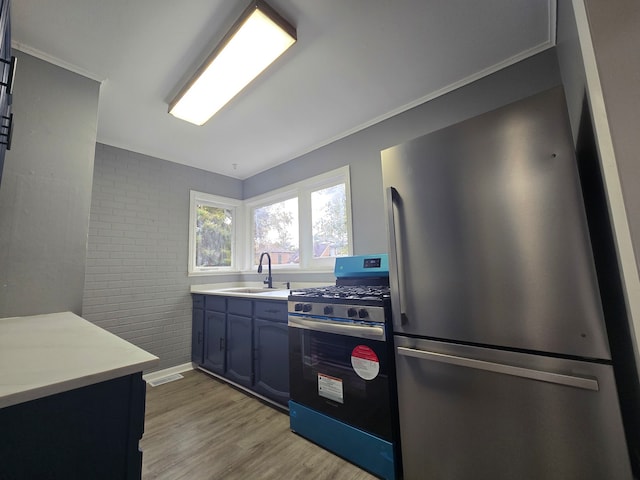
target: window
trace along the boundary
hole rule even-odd
[[[348,221],[346,208],[347,202],[345,183],[341,183],[330,187],[311,192],[313,251],[313,258],[345,256],[349,254],[350,245],[347,225]]]
[[[262,252],[269,252],[273,268],[306,270],[313,269],[333,269],[335,257],[352,255],[352,247],[349,167],[344,167],[333,171],[245,201],[231,199],[194,191],[191,192],[189,253],[189,275],[196,275],[255,270]]]
[[[352,251],[350,211],[350,191],[348,166],[340,169],[309,179],[268,194],[248,200],[247,205],[252,223],[250,231],[251,237],[252,265],[257,265],[260,253],[269,251],[275,268],[288,266],[305,269],[324,268],[333,268],[335,257],[350,255]]]
[[[236,231],[236,225],[238,221],[238,208],[242,202],[199,192],[191,191],[190,198],[189,274],[237,270],[236,247],[237,238]]]
[[[253,230],[254,234],[253,249],[253,264],[257,266],[261,252],[269,252],[272,260],[272,265],[280,264],[299,264],[299,242],[298,199],[295,197],[253,209]]]

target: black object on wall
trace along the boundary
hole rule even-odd
[[[11,112],[11,102],[12,92],[15,74],[16,58],[11,55],[11,33],[9,0],[2,0],[0,8],[0,183],[1,183],[4,164],[4,159],[6,150],[10,150],[13,130],[13,115]]]

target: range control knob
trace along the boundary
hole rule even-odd
[[[305,312],[310,312],[312,309],[312,305],[310,304],[304,304],[302,308],[302,311]]]
[[[326,305],[323,310],[325,315],[329,315],[333,314],[334,311],[333,306],[329,305]]]
[[[369,315],[367,310],[363,308],[358,311],[358,317],[361,318],[367,318]]]
[[[347,311],[347,315],[350,317],[356,317],[358,314],[358,312],[356,308],[349,308]]]
[[[303,304],[301,303],[296,303],[294,306],[294,311],[298,312],[303,310]]]

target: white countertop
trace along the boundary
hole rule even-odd
[[[147,352],[70,312],[57,313],[23,317],[0,318],[0,408],[139,372],[156,365],[159,358]]]
[[[268,300],[287,300],[291,289],[294,289],[293,283],[288,290],[279,285],[273,289],[265,288],[262,284],[256,283],[230,284],[220,284],[209,284],[191,285],[190,289],[190,293],[213,295],[232,296]],[[327,282],[321,283],[314,283],[310,282],[306,283],[296,282],[295,288],[305,288],[322,286],[326,286]],[[235,289],[245,289],[256,290],[251,292],[245,291],[232,291]]]
[[[190,292],[199,294],[212,295],[232,296],[248,298],[271,300],[287,300],[289,295],[290,290],[270,290],[266,289],[263,291],[250,293],[233,291],[229,289],[222,289],[218,287],[212,288],[205,286],[199,286],[195,285],[191,287]]]

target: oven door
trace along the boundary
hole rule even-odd
[[[391,442],[392,438],[390,379],[390,355],[387,348],[384,325],[365,325],[353,323],[322,321],[301,315],[289,314],[290,400]]]

